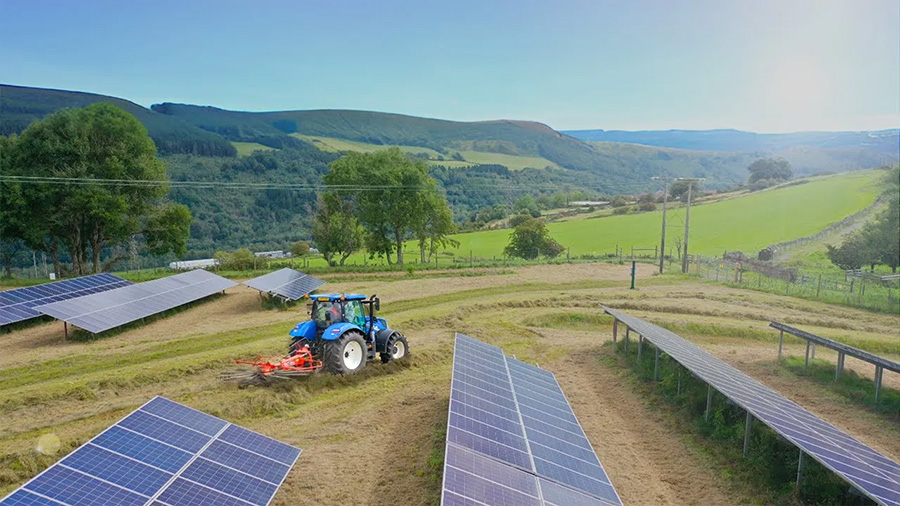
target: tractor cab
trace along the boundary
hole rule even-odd
[[[313,303],[310,311],[310,315],[318,330],[324,330],[334,324],[343,322],[353,324],[359,327],[365,327],[367,320],[363,304],[367,297],[357,294],[316,294],[312,296]]]

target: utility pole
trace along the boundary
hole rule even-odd
[[[688,257],[689,227],[689,216],[691,203],[693,183],[702,181],[706,179],[698,179],[680,178],[678,179],[688,181],[689,186],[688,187],[685,220],[684,245],[682,269],[682,273],[687,273],[689,264]]]
[[[669,189],[669,185],[670,177],[653,177],[652,180],[656,181],[661,180],[665,182],[664,197],[662,216],[662,224],[661,241],[659,261],[659,273],[662,274],[664,269],[665,244],[666,230],[666,223],[667,201]]]

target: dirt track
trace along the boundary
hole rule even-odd
[[[379,294],[387,318],[410,337],[412,357],[406,364],[374,365],[347,379],[322,375],[275,387],[240,390],[217,380],[231,359],[258,353],[281,353],[291,324],[305,318],[305,306],[290,311],[261,310],[255,292],[239,286],[220,298],[105,339],[85,343],[63,342],[59,323],[36,326],[0,337],[0,466],[0,494],[4,494],[55,459],[34,457],[31,449],[37,436],[50,431],[60,436],[67,451],[88,439],[154,394],[164,395],[305,449],[273,505],[437,505],[441,470],[433,464],[442,447],[448,402],[452,335],[457,330],[501,346],[524,360],[537,362],[556,374],[592,444],[626,505],[739,504],[750,500],[741,486],[728,481],[696,451],[670,417],[633,392],[630,372],[603,357],[610,328],[527,328],[522,322],[531,317],[566,312],[596,314],[599,302],[620,306],[654,321],[728,325],[740,329],[765,330],[768,317],[797,321],[838,335],[851,332],[840,324],[849,317],[867,316],[866,335],[874,339],[895,339],[900,318],[714,286],[652,276],[652,266],[641,266],[638,292],[627,290],[628,267],[600,264],[523,267],[511,273],[486,272],[470,277],[426,277],[386,276],[353,284],[343,277],[328,285],[328,290]],[[772,342],[685,332],[685,336],[894,458],[900,455],[900,427],[831,395],[820,395],[820,386],[786,373],[774,363]],[[896,385],[897,378],[885,375],[886,386]]]

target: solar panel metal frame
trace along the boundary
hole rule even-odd
[[[117,502],[140,499],[133,504],[170,506],[186,504],[193,506],[210,506],[221,504],[224,499],[235,499],[231,503],[267,506],[271,502],[301,454],[302,450],[162,397],[156,396],[55,463],[0,500],[0,506],[41,505],[47,504],[73,506],[89,499],[72,497],[76,494],[98,496],[93,504],[108,504],[100,496],[103,490],[118,493]],[[219,475],[232,474],[262,482],[275,487],[255,502],[185,477],[186,472],[195,469],[195,465],[224,469]],[[139,413],[182,431],[194,432],[207,441],[198,450],[192,451],[155,438],[148,434],[121,425]],[[214,455],[206,456],[207,451],[217,442],[258,463],[255,472],[262,473],[267,460],[283,469],[276,483],[230,466]],[[170,464],[158,462],[160,451],[144,453],[103,440],[104,436],[115,430],[145,440],[148,447],[186,454],[190,457],[180,465],[176,461],[170,469],[158,467]],[[59,486],[68,487],[69,496],[63,497],[46,495],[46,490],[39,488],[42,478],[57,473],[63,473],[93,485],[94,489],[82,487],[74,488],[65,482]],[[239,430],[244,437],[268,443],[268,449],[279,450],[279,458],[268,456],[223,438],[230,429]],[[185,502],[175,502],[163,496],[177,485],[202,491],[217,500],[200,501],[195,494]],[[122,484],[123,476],[134,470],[143,472],[129,476],[127,482],[132,488]],[[106,465],[103,458],[118,461],[126,466]],[[205,481],[220,476],[208,474],[201,479]],[[93,452],[98,452],[104,456],[82,457]],[[155,473],[157,483],[166,478],[161,486],[152,482]],[[177,417],[166,410],[181,411]],[[203,426],[194,425],[197,420],[203,420]],[[185,412],[196,418],[184,419]],[[109,471],[120,473],[109,477]],[[238,436],[228,436],[228,439],[236,440]],[[108,477],[97,476],[105,471]],[[128,470],[127,465],[135,466],[133,470]],[[81,463],[71,464],[79,459],[83,459]],[[59,488],[50,477],[51,484]],[[147,408],[154,407],[155,413]]]
[[[825,347],[848,355],[892,371],[900,373],[900,363],[888,359],[845,344],[831,339],[820,336],[777,322],[770,322],[769,326],[773,328]]]
[[[737,369],[670,331],[608,307],[601,306],[605,312],[656,346],[691,372],[794,445],[801,451],[852,485],[864,495],[882,506],[900,506],[900,465],[808,411]],[[825,446],[841,450],[854,461],[847,468],[857,470],[885,483],[887,487],[848,474],[826,460],[838,461],[817,452],[816,448],[840,456]],[[884,497],[870,490],[873,485],[893,494],[896,498]],[[809,430],[811,435],[792,429],[787,431],[787,424]],[[768,411],[753,405],[754,401],[768,402]],[[726,375],[734,385],[719,381],[717,375]],[[784,424],[786,428],[779,428],[779,423]],[[852,450],[842,445],[854,446]],[[878,463],[881,467],[876,467],[873,462]]]
[[[447,439],[445,443],[445,459],[441,505],[468,503],[464,499],[477,500],[470,495],[466,497],[448,486],[448,475],[452,473],[455,486],[456,472],[476,478],[476,489],[492,498],[491,505],[512,505],[527,504],[559,506],[603,505],[622,505],[621,499],[599,461],[559,384],[552,373],[506,356],[501,349],[457,332],[454,347],[454,356],[447,427]],[[587,447],[607,481],[615,500],[599,496],[587,490],[558,480],[539,471],[532,452],[529,431],[518,403],[516,381],[510,363],[514,365],[513,369],[526,367],[532,369],[529,373],[543,375],[547,383],[552,382],[569,412]],[[503,381],[504,376],[515,401],[516,423],[524,440],[528,456],[528,464],[517,463],[471,448],[452,440],[453,432],[466,432],[453,424],[454,406],[458,405],[480,411],[478,407],[455,398],[454,390],[461,392],[456,386],[458,372],[466,376],[473,374],[491,375],[497,381]],[[482,351],[491,353],[497,361],[497,372],[479,372],[472,368],[474,356],[467,358],[471,351],[462,348],[461,342],[482,347]],[[480,459],[482,464],[490,467],[482,475],[450,465],[454,452]],[[520,495],[513,499],[509,498],[509,485],[502,485],[486,476],[487,472],[528,486],[530,490],[517,490]],[[554,502],[543,495],[544,488],[558,502]],[[523,481],[523,474],[533,481],[533,490],[527,480]],[[512,408],[505,406],[504,410],[512,412]],[[470,373],[462,372],[462,368],[469,369]],[[513,423],[507,417],[505,423]],[[466,366],[462,361],[471,362]],[[482,381],[473,376],[476,381]]]
[[[244,284],[261,292],[280,296],[286,300],[298,300],[308,295],[316,289],[326,284],[326,282],[312,276],[290,268],[285,267],[277,271],[272,272],[244,282]]]
[[[59,301],[72,299],[91,294],[131,285],[131,282],[108,273],[101,273],[92,275],[29,286],[12,290],[0,291],[0,326],[6,325],[42,316],[43,314],[33,309],[38,306]],[[29,298],[31,293],[36,293],[39,297]]]
[[[203,298],[237,285],[235,282],[201,269],[187,272],[86,296],[35,307],[38,311],[94,333],[102,332]]]

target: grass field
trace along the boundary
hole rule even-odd
[[[866,171],[811,179],[808,183],[753,193],[743,197],[692,207],[690,218],[691,229],[690,252],[708,255],[720,255],[725,251],[742,251],[751,254],[771,244],[812,235],[872,204],[880,192],[877,182],[882,173],[877,171]],[[661,211],[646,213],[552,223],[548,225],[551,235],[574,255],[611,253],[618,247],[652,248],[660,243]],[[454,235],[460,243],[458,254],[468,257],[470,250],[475,257],[488,258],[501,255],[509,237],[509,229]],[[668,214],[667,246],[674,247],[675,238],[683,235],[685,209],[676,209]]]
[[[477,270],[470,276],[435,272],[433,277],[410,277],[400,273],[358,277],[344,274],[327,276],[329,291],[379,293],[384,316],[410,338],[412,356],[405,363],[371,364],[362,373],[343,378],[322,374],[267,388],[240,389],[219,381],[219,373],[232,368],[231,359],[260,354],[282,353],[292,324],[305,318],[305,305],[289,310],[263,310],[254,290],[238,286],[212,301],[91,342],[64,342],[59,322],[36,325],[0,336],[0,496],[8,492],[155,395],[162,395],[303,448],[304,452],[272,504],[277,506],[313,502],[323,505],[438,505],[441,480],[453,332],[459,331],[503,347],[506,352],[553,371],[625,504],[794,504],[788,492],[749,480],[741,462],[679,421],[672,411],[660,408],[615,357],[609,342],[611,321],[596,310],[601,302],[672,329],[894,459],[900,458],[900,425],[895,414],[879,412],[855,404],[842,393],[790,372],[777,362],[777,334],[766,327],[770,317],[834,338],[877,347],[889,356],[900,355],[896,332],[898,317],[704,283],[678,276],[654,276],[652,265],[639,265],[637,291],[627,289],[627,266],[586,263],[516,267],[501,271]],[[36,454],[35,443],[44,434],[58,435],[63,446],[57,455]],[[861,378],[872,378],[864,363],[848,360],[846,367]],[[801,356],[802,344],[788,339],[785,353]],[[885,374],[885,388],[900,389],[898,375]],[[865,319],[864,331],[848,323]],[[817,358],[834,361],[824,350]],[[329,479],[317,479],[324,468]]]
[[[274,150],[274,148],[257,143],[253,142],[245,142],[231,141],[231,143],[237,150],[239,156],[246,156],[251,154],[255,151],[260,150]]]

